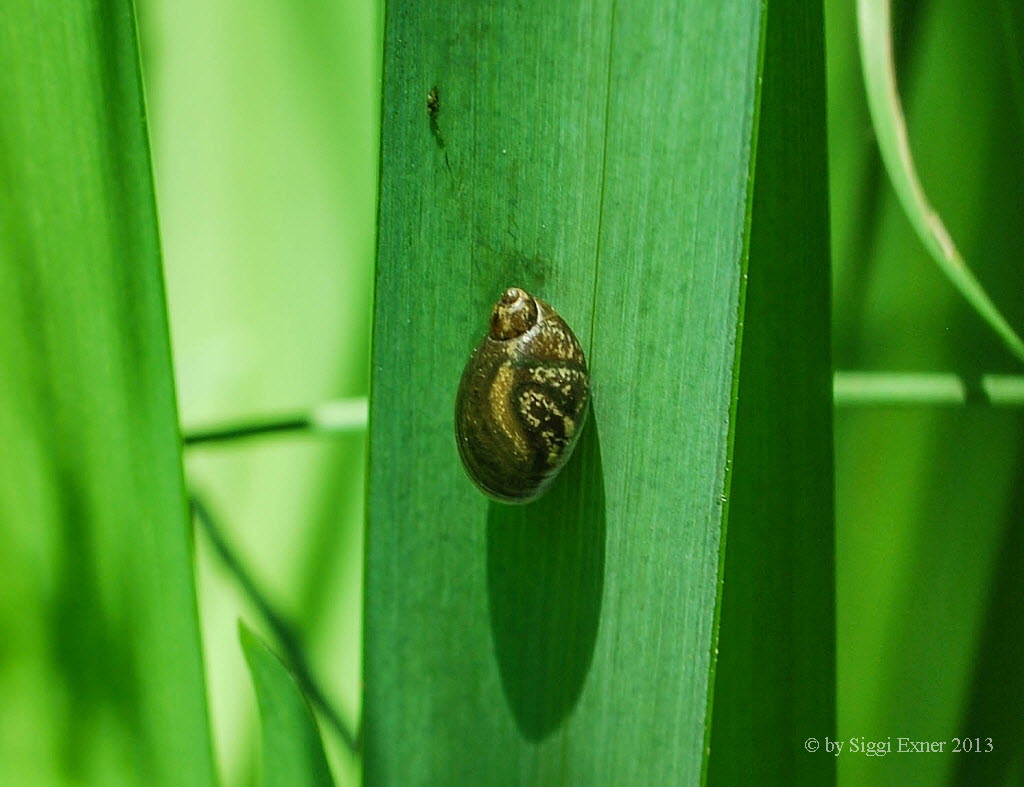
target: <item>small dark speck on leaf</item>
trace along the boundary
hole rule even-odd
[[[446,146],[438,124],[438,117],[440,109],[440,93],[436,85],[430,89],[427,95],[427,111],[429,119],[430,130],[439,148],[443,150]]]
[[[429,125],[431,133],[434,138],[438,148],[444,152],[445,163],[450,173],[451,171],[451,166],[448,159],[445,142],[438,123],[438,117],[440,110],[440,93],[439,89],[436,85],[431,87],[427,94],[426,105],[427,112],[429,119]]]

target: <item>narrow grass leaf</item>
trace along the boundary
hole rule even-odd
[[[11,648],[0,661],[0,689],[4,696],[0,740],[0,782],[5,784],[62,783],[173,785],[212,784],[213,771],[192,573],[190,530],[184,490],[152,185],[132,4],[115,0],[60,4],[30,0],[6,4],[0,17],[0,444],[0,629]]]
[[[294,678],[280,660],[250,629],[240,622],[239,634],[258,699],[262,724],[262,761],[263,783],[267,787],[328,787],[333,784],[317,726],[311,710]]]
[[[634,3],[390,5],[386,17],[380,222],[371,393],[365,640],[365,778],[371,784],[693,784],[702,769],[736,356],[761,22],[759,3],[657,2]],[[465,478],[454,442],[453,410],[460,373],[498,295],[511,284],[524,287],[552,303],[577,333],[587,353],[593,380],[593,408],[576,455],[546,497],[522,508],[490,503]]]
[[[938,214],[930,204],[917,174],[911,152],[906,123],[898,94],[893,56],[889,0],[857,0],[862,65],[871,115],[881,154],[894,189],[907,216],[919,237],[939,267],[971,306],[1002,340],[1009,351],[1019,360],[1024,361],[1024,341],[1005,318],[967,265]]]

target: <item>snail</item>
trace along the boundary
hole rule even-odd
[[[549,304],[514,286],[505,291],[491,312],[489,331],[473,352],[463,372],[456,399],[455,426],[458,449],[463,464],[472,481],[489,497],[505,503],[527,503],[541,496],[570,457],[588,413],[590,382],[582,347],[568,325]]]

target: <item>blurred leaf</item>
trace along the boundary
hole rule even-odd
[[[253,632],[240,622],[239,634],[259,702],[263,735],[263,784],[269,787],[300,787],[304,785],[333,785],[314,717],[294,678],[281,662]]]
[[[98,784],[210,785],[213,773],[191,563],[192,556],[181,463],[150,166],[131,3],[111,0],[64,4],[29,1],[6,4],[0,18],[0,294],[0,579],[0,629],[5,646],[0,662],[0,783],[21,785],[64,781]]]
[[[1024,361],[1024,342],[1001,313],[967,265],[938,214],[930,205],[917,174],[911,153],[906,124],[897,89],[892,47],[890,0],[858,0],[858,17],[863,68],[869,106],[882,157],[895,191],[919,237],[940,268],[969,303],[1000,337],[1008,348],[1019,360]]]
[[[1019,592],[1019,580],[1024,572],[1024,529],[1020,525],[1024,518],[1024,452],[1018,452],[1016,479],[1012,479],[1002,530],[993,560],[994,571],[986,609],[978,618],[981,623],[976,639],[978,646],[973,663],[970,691],[958,723],[960,737],[977,738],[969,752],[962,752],[952,764],[953,780],[960,784],[1018,785],[1024,772],[1024,752],[1021,747],[1007,742],[1020,741],[1024,732],[1024,718],[1020,711],[1024,704],[1024,681],[1021,677],[1019,654],[1024,651],[1024,595]],[[1024,445],[1024,428],[1018,431],[1018,445]]]
[[[685,784],[698,783],[702,769],[736,354],[761,23],[759,3],[690,1],[569,6],[540,3],[389,6],[386,27],[380,224],[372,366],[365,662],[365,772],[368,783]],[[519,509],[487,502],[466,479],[454,445],[452,413],[460,372],[498,294],[515,283],[550,301],[574,328],[588,352],[594,388],[593,410],[575,457],[545,499]],[[432,115],[426,100],[433,87],[439,99]]]
[[[1006,521],[1014,518],[1020,462],[1021,414],[987,407],[945,408],[907,407],[843,408],[836,415],[837,509],[837,627],[839,736],[880,740],[903,733],[927,741],[988,734],[1020,724],[1012,715],[1017,672],[1005,670],[998,650],[1020,640],[1018,631],[997,631],[1013,610],[1013,602],[996,596],[1015,580],[1001,576],[1019,558],[1004,554]],[[908,4],[894,5],[900,93],[918,173],[929,199],[1013,326],[1024,324],[1024,289],[1020,285],[1020,205],[1024,203],[1024,136],[1007,92],[1012,84],[1000,15],[982,13],[971,0],[922,1],[911,26],[898,21]],[[921,243],[890,187],[884,188],[874,228],[850,220],[846,242],[836,237],[837,260],[870,266],[855,355],[836,356],[837,364],[866,370],[952,372],[969,382],[992,372],[1017,372],[1020,366],[941,273]],[[926,757],[839,757],[841,784],[905,784],[988,783],[968,775],[997,769],[1009,758],[972,764],[946,751]],[[829,92],[830,115],[836,112],[831,145],[832,180],[834,213],[844,212],[868,165],[859,151],[871,136],[861,89]],[[840,2],[829,5],[829,60],[844,51],[857,66],[854,6]],[[837,306],[850,295],[839,287]]]
[[[301,411],[327,399],[367,395],[378,159],[382,4],[376,0],[218,3],[195,0],[138,0],[181,420],[188,427],[236,421],[278,412]],[[222,515],[226,534],[279,607],[302,631],[307,657],[350,727],[359,716],[360,692],[362,549],[366,457],[365,434],[325,438],[306,435],[191,448],[186,451],[186,473]],[[227,787],[249,785],[257,712],[235,631],[235,620],[250,613],[200,541],[198,573],[205,650],[218,761]],[[358,780],[358,763],[329,731],[324,742],[340,782]]]
[[[836,759],[831,754],[806,752],[801,743],[808,738],[836,737],[835,602],[828,200],[823,21],[822,6],[794,0],[771,0],[767,15],[738,398],[723,582],[708,783],[714,785],[756,784],[819,785],[835,783]]]

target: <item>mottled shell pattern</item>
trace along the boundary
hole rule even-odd
[[[519,288],[507,288],[491,313],[489,332],[478,345],[465,368],[457,394],[455,420],[457,442],[461,459],[471,479],[487,495],[502,502],[523,503],[539,498],[569,458],[586,419],[589,401],[589,377],[583,351],[571,329],[550,305]]]

